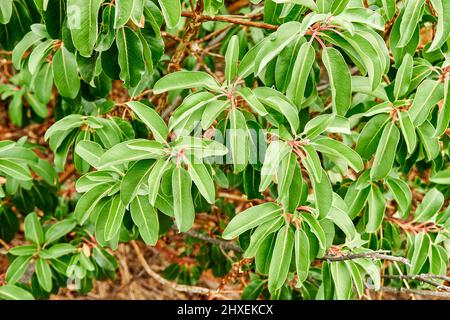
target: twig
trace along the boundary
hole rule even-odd
[[[243,252],[242,248],[228,241],[210,237],[202,234],[194,230],[190,230],[184,233],[192,237],[214,244],[218,245],[224,249],[227,249],[232,250],[238,252]]]
[[[262,22],[258,22],[249,20],[245,20],[246,16],[242,16],[242,18],[238,18],[221,15],[214,16],[202,15],[196,15],[191,12],[183,11],[182,14],[183,17],[195,17],[197,21],[201,22],[208,21],[215,21],[226,22],[241,25],[271,30],[277,30],[279,26],[266,23]]]
[[[433,280],[432,281],[433,275],[421,274],[423,275],[382,275],[382,278],[387,279],[392,279],[396,280],[398,279],[413,280],[417,280],[431,285],[436,287],[439,290],[450,292],[450,287],[445,285],[440,284],[440,283]]]
[[[432,297],[436,297],[450,299],[450,293],[446,292],[435,291],[427,290],[422,290],[410,289],[402,288],[398,289],[389,287],[382,287],[379,289],[385,292],[397,293],[395,294],[402,293],[413,294]]]
[[[130,242],[133,248],[137,255],[137,257],[142,266],[148,275],[163,285],[171,288],[177,291],[196,294],[207,295],[207,296],[212,295],[216,295],[216,290],[214,290],[202,287],[196,286],[181,285],[167,280],[154,271],[152,269],[147,262],[142,253],[138,245],[135,240],[133,240]]]
[[[4,240],[0,238],[0,245],[2,245],[5,249],[9,251],[10,247]]]
[[[324,259],[331,262],[335,261],[339,261],[352,260],[362,258],[376,259],[394,261],[400,262],[406,265],[410,266],[410,263],[408,259],[400,256],[394,256],[386,254],[379,252],[366,252],[362,253],[352,253],[344,255],[326,255],[322,258]]]

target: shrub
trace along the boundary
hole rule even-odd
[[[119,244],[129,242],[138,251],[137,238],[152,246],[173,229],[187,234],[182,255],[195,259],[192,266],[175,261],[163,274],[169,281],[195,286],[204,271],[211,268],[215,277],[227,277],[234,266],[246,272],[248,285],[242,290],[243,299],[362,299],[366,288],[432,294],[450,290],[445,284],[450,250],[449,166],[450,72],[450,2],[445,0],[315,0],[269,0],[263,1],[181,0],[2,0],[0,7],[0,40],[3,72],[0,93],[8,118],[5,130],[13,133],[0,142],[0,238],[11,263],[0,283],[0,298],[15,299],[47,298],[66,285],[85,295],[92,289],[93,281],[114,277],[118,266],[113,255]],[[19,136],[36,126],[44,129],[31,139]],[[7,244],[16,237],[23,220],[24,241]],[[209,224],[195,218],[199,213],[207,213]],[[75,173],[75,192],[67,183]],[[207,288],[197,289],[201,293],[212,294]]]

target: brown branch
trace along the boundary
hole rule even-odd
[[[232,250],[238,252],[243,252],[242,248],[236,245],[231,242],[223,240],[217,238],[213,238],[200,233],[194,230],[190,230],[186,232],[185,233],[185,234],[197,239],[205,241],[212,244],[218,245],[224,249],[227,249]]]
[[[395,280],[416,280],[434,286],[439,290],[450,292],[450,287],[442,284],[433,280],[432,280],[434,275],[431,275],[423,274],[421,275],[382,275],[382,278],[386,279]]]
[[[171,288],[177,291],[195,294],[199,294],[209,296],[213,296],[217,295],[216,289],[214,290],[202,287],[196,286],[181,285],[167,280],[154,271],[152,269],[147,262],[135,240],[130,241],[130,242],[135,252],[140,263],[148,275],[163,285]]]
[[[410,266],[410,263],[408,259],[400,256],[394,256],[379,252],[365,252],[363,253],[353,253],[342,255],[337,255],[329,254],[324,256],[323,259],[328,261],[330,262],[341,261],[352,260],[362,258],[385,260],[400,262],[406,265]]]
[[[381,287],[380,290],[385,292],[396,293],[396,294],[401,293],[413,294],[418,295],[432,297],[436,297],[450,299],[450,293],[446,292],[435,291],[427,290],[422,290],[410,289],[402,288],[398,289],[389,287]]]
[[[241,16],[244,18],[239,18],[231,17],[223,15],[212,16],[204,15],[196,15],[191,12],[187,11],[183,11],[182,14],[183,17],[188,17],[195,18],[198,22],[211,21],[217,21],[231,23],[246,26],[260,28],[270,30],[277,30],[279,26],[266,23],[262,22],[258,22],[244,19],[246,16]]]

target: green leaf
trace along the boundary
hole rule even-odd
[[[39,35],[38,35],[32,31],[30,31],[17,43],[13,50],[12,55],[12,61],[14,66],[17,70],[21,70],[21,65],[22,59],[24,55],[29,49],[40,41],[43,37]],[[0,8],[0,21],[1,19],[1,6]],[[9,0],[7,0],[8,3]]]
[[[398,118],[401,131],[407,146],[408,154],[412,154],[414,152],[417,142],[417,138],[414,125],[412,121],[408,112],[399,112],[398,114]]]
[[[13,255],[16,256],[29,256],[34,254],[37,250],[37,246],[35,245],[21,245],[23,246],[18,246],[11,248],[8,252]]]
[[[262,71],[272,59],[276,57],[289,43],[299,36],[301,36],[300,32],[301,30],[299,22],[295,21],[291,21],[281,25],[277,31],[269,36],[269,40],[262,42],[260,46],[256,49],[257,51],[255,56],[249,52],[249,56],[254,64],[254,71],[255,75],[259,75]],[[239,74],[242,76],[248,72],[243,73],[242,69],[247,69],[240,66],[239,70]],[[245,57],[242,61],[242,64],[244,64]]]
[[[153,89],[154,94],[160,94],[167,91],[183,89],[192,88],[204,88],[209,89],[213,91],[218,91],[220,87],[216,80],[211,76],[207,73],[199,71],[179,71],[177,72],[171,73],[165,76],[156,82]]]
[[[25,92],[25,97],[31,108],[35,114],[42,118],[46,118],[48,114],[48,110],[45,104],[41,103],[42,102],[38,100],[36,96],[28,92],[26,94]]]
[[[434,51],[439,48],[443,46],[446,41],[447,41],[450,34],[450,18],[449,20],[450,12],[450,3],[447,1],[431,0],[431,3],[434,9],[437,13],[438,18],[438,22],[436,26],[436,32],[432,43],[427,51],[430,52]]]
[[[398,45],[400,47],[405,47],[413,36],[415,30],[421,18],[422,10],[423,5],[425,4],[425,0],[409,0],[406,4],[405,10],[403,16],[401,17],[400,32],[400,39]]]
[[[49,265],[47,261],[41,258],[39,258],[38,260],[37,258],[35,265],[35,269],[38,281],[43,290],[50,293],[52,289],[52,272]]]
[[[297,162],[296,156],[291,152],[289,155],[283,158],[277,172],[278,190],[278,199],[282,200],[285,196],[289,195],[289,190],[294,174],[295,170],[295,166]]]
[[[228,46],[225,55],[225,76],[226,80],[230,83],[236,76],[237,72],[237,67],[239,55],[239,39],[237,35],[233,35],[235,36],[232,36],[228,43]]]
[[[105,225],[104,234],[105,241],[111,240],[119,233],[122,222],[125,212],[125,207],[121,201],[120,196],[116,194],[111,200],[111,202]]]
[[[291,260],[294,243],[294,233],[291,228],[289,224],[287,224],[278,231],[273,252],[273,254],[270,265],[269,274],[268,287],[270,292],[272,293],[276,290],[282,287],[287,277]]]
[[[195,211],[192,198],[191,191],[192,181],[189,174],[183,167],[178,167],[173,170],[172,175],[172,185],[174,206],[174,210],[175,222],[180,233],[181,232],[185,232],[191,228],[194,222],[195,218]]]
[[[147,159],[156,159],[166,154],[162,144],[158,142],[144,139],[136,139],[132,140],[126,141],[114,146],[108,150],[102,155],[98,164],[99,168],[103,168],[119,164],[127,163],[131,161],[135,161]]]
[[[153,167],[154,160],[142,160],[134,163],[129,169],[123,178],[120,187],[120,198],[122,202],[127,207],[136,196],[141,186],[144,182],[148,181],[148,177]]]
[[[34,300],[34,297],[26,290],[20,287],[8,284],[9,285],[4,285],[0,287],[0,299],[9,300]]]
[[[442,135],[449,126],[450,116],[450,78],[446,77],[444,81],[444,99],[442,107],[439,113],[438,112],[438,117],[435,136],[437,136]]]
[[[416,127],[422,124],[427,120],[428,116],[432,109],[444,96],[444,87],[442,82],[429,79],[427,79],[421,83],[418,88],[414,99],[411,106],[408,111],[410,115],[411,119]]]
[[[44,249],[40,251],[39,256],[44,259],[57,259],[63,256],[75,253],[77,252],[77,248],[70,244],[66,243],[60,243],[52,246],[47,250]]]
[[[311,73],[312,66],[315,60],[315,51],[311,43],[312,42],[305,42],[300,48],[293,68],[291,81],[287,89],[286,96],[293,101],[294,104],[299,108],[301,108],[304,99],[304,95],[307,81],[310,71]]]
[[[413,252],[411,263],[410,274],[415,275],[419,274],[421,270],[427,259],[428,254],[430,245],[430,237],[425,232],[421,232],[416,235],[414,239]]]
[[[446,185],[450,184],[450,169],[446,169],[438,172],[435,174],[431,176],[430,181],[437,184],[441,184]]]
[[[160,158],[155,162],[149,175],[148,176],[148,187],[149,185],[148,194],[149,200],[151,205],[154,206],[156,202],[161,182],[161,179],[163,175],[169,167],[171,163],[171,159]]]
[[[12,15],[13,9],[13,0],[4,0],[0,5],[0,24],[5,24],[9,23],[10,20]]]
[[[306,123],[304,130],[306,137],[307,137],[311,140],[315,138],[328,129],[328,128],[336,118],[334,114],[323,114],[315,117]]]
[[[43,244],[45,240],[43,230],[36,213],[32,212],[26,216],[24,221],[25,231],[25,238],[33,243],[38,245]]]
[[[65,219],[67,220],[60,221],[54,224],[47,229],[45,233],[45,244],[48,244],[53,242],[59,239],[67,234],[74,229],[77,223],[74,220],[70,219]]]
[[[201,194],[210,204],[214,204],[215,200],[215,187],[212,178],[205,165],[198,159],[194,157],[190,158],[186,157],[185,156],[184,161],[186,163],[188,172],[192,180]]]
[[[67,0],[67,8],[68,16],[67,21],[71,34],[72,41],[74,46],[83,57],[90,57],[92,53],[97,40],[98,32],[98,14],[102,0],[91,0],[87,1],[83,0]],[[121,3],[124,1],[118,0],[117,4]]]
[[[245,118],[241,111],[233,107],[230,112],[230,129],[227,133],[227,140],[230,147],[231,154],[234,171],[236,173],[243,171],[247,165],[249,156],[248,151],[248,130]]]
[[[53,76],[56,86],[60,94],[64,97],[71,99],[75,99],[80,89],[80,80],[78,75],[76,59],[75,55],[67,50],[63,45],[60,49],[58,49],[53,58],[52,64]]]
[[[153,207],[146,196],[137,196],[131,203],[130,208],[131,216],[134,223],[138,226],[140,235],[144,241],[147,245],[155,245],[158,240],[159,230],[159,224],[157,211]]]
[[[338,262],[334,262],[330,264],[332,277],[333,279],[335,291],[335,296],[337,300],[349,300],[352,292],[352,280],[351,275],[348,270],[344,261],[338,261]]]
[[[322,178],[322,173],[323,171],[320,159],[314,147],[310,145],[305,145],[301,148],[305,153],[305,157],[302,161],[310,177],[313,180],[319,183],[321,182]]]
[[[282,160],[290,151],[290,147],[286,144],[278,140],[273,140],[269,145],[266,151],[264,159],[263,166],[261,170],[261,179],[259,189],[260,192],[263,192],[269,186],[272,181],[273,176],[275,175],[279,164]]]
[[[310,250],[309,239],[306,234],[303,230],[299,228],[295,230],[294,238],[295,240],[295,246],[294,250],[295,254],[295,261],[298,280],[297,286],[302,283],[307,279],[310,265]]]
[[[32,256],[20,256],[16,258],[15,258],[9,266],[7,271],[6,274],[6,282],[11,285],[21,280],[21,279],[27,270],[30,262],[32,258]]]
[[[326,248],[326,237],[325,233],[323,229],[316,219],[311,214],[306,212],[301,212],[301,217],[306,223],[310,228],[312,232],[315,236],[317,238],[320,249],[325,250]]]
[[[32,177],[29,171],[25,165],[19,164],[13,161],[5,159],[0,159],[0,172],[1,172],[15,179],[22,181],[27,181],[32,180]]]
[[[328,211],[327,219],[331,220],[336,225],[343,231],[346,236],[346,243],[352,240],[356,237],[357,233],[354,225],[352,221],[348,215],[348,208],[346,204],[342,198],[336,194],[333,194],[333,202],[329,212]]]
[[[400,217],[403,219],[407,218],[411,209],[412,199],[412,194],[410,189],[408,185],[405,181],[395,178],[387,177],[386,182],[398,205],[400,213],[401,213]]]
[[[394,86],[394,96],[396,100],[404,96],[407,92],[411,82],[413,66],[413,58],[410,54],[406,54],[403,59],[402,63],[396,75]]]
[[[152,108],[140,102],[133,101],[126,103],[126,104],[140,120],[144,122],[145,125],[149,128],[156,140],[162,143],[166,142],[168,134],[168,129],[165,123],[156,111]]]
[[[138,0],[116,0],[115,10],[114,27],[116,29],[118,29],[124,26],[130,19],[133,12],[133,7],[135,3]]]
[[[252,110],[253,111],[258,114],[262,116],[263,116],[267,115],[267,111],[262,103],[258,100],[256,96],[251,89],[247,87],[240,88],[242,89],[237,90],[237,94],[239,94],[246,102]]]
[[[353,283],[357,291],[358,297],[360,297],[361,298],[364,292],[364,281],[362,273],[358,267],[357,267],[356,263],[350,260],[348,261],[344,261],[349,272],[353,280]]]
[[[117,30],[116,40],[118,51],[118,61],[120,68],[120,78],[124,83],[125,87],[133,87],[137,86],[146,70],[143,54],[143,46],[137,34],[129,27],[124,27]]]
[[[331,207],[332,203],[333,196],[332,187],[330,181],[326,172],[322,168],[322,177],[320,182],[313,180],[312,184],[313,186],[315,202],[316,207],[319,212],[319,217],[322,218],[326,217]]]
[[[432,124],[427,120],[421,125],[417,128],[417,132],[422,143],[423,151],[425,151],[426,158],[429,162],[434,159],[438,156],[440,152],[439,139],[435,135],[435,130]]]
[[[99,184],[81,196],[76,205],[74,212],[74,214],[80,224],[83,225],[87,221],[94,210],[102,198],[108,195],[112,188],[112,184]]]
[[[271,220],[280,216],[283,211],[281,207],[273,203],[268,202],[268,203],[263,204],[252,207],[240,213],[233,218],[227,226],[224,231],[222,237],[225,239],[229,240],[237,237],[244,232]]]
[[[326,137],[321,137],[316,139],[312,144],[316,150],[322,153],[329,154],[339,157],[345,160],[348,164],[351,167],[357,172],[364,170],[364,165],[362,160],[358,153],[346,145],[339,141]]]
[[[378,114],[369,120],[361,132],[358,139],[355,150],[360,154],[362,158],[366,160],[370,159],[377,149],[385,125],[389,119],[389,116],[386,114]]]
[[[386,125],[383,130],[379,144],[377,148],[373,162],[372,167],[370,174],[371,178],[375,180],[380,180],[386,177],[392,169],[400,136],[399,131],[393,122]]]
[[[166,22],[166,23],[169,28],[173,28],[178,25],[181,15],[181,5],[180,0],[158,0],[159,5],[160,3],[162,13]]]
[[[333,113],[344,116],[351,105],[352,96],[351,87],[352,89],[351,75],[346,62],[339,51],[331,47],[326,47],[322,53],[322,60],[327,70],[332,94],[332,101]]]
[[[383,221],[386,207],[386,202],[382,192],[377,186],[372,185],[369,193],[368,200],[368,221],[365,229],[367,233],[373,233],[377,231],[381,225],[382,221]]]
[[[271,234],[277,231],[284,225],[285,225],[285,221],[282,216],[279,216],[258,226],[252,234],[250,240],[250,244],[247,248],[244,253],[244,258],[251,258],[256,255],[259,248],[262,244],[265,239]]]
[[[438,190],[436,188],[432,188],[425,196],[422,201],[417,208],[414,214],[415,218],[414,221],[418,222],[422,222],[433,221],[441,208],[444,204],[445,199],[443,194]]]

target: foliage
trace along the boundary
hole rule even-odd
[[[111,253],[122,243],[138,239],[153,246],[172,226],[184,234],[197,225],[197,213],[219,211],[217,226],[205,233],[231,241],[237,238],[240,249],[230,256],[219,243],[205,244],[200,251],[194,249],[197,240],[187,238],[183,255],[196,257],[194,265],[173,262],[163,273],[167,279],[194,286],[204,271],[210,268],[217,277],[225,277],[236,263],[250,275],[242,299],[361,299],[366,286],[379,291],[382,286],[433,289],[428,282],[406,277],[426,274],[442,286],[447,271],[450,248],[449,166],[450,74],[450,3],[445,0],[332,0],[253,0],[238,8],[240,18],[221,0],[182,1],[178,0],[33,0],[3,0],[0,5],[0,45],[11,64],[11,73],[0,86],[1,99],[7,103],[10,124],[20,127],[56,119],[44,135],[50,150],[21,138],[17,141],[0,140],[0,238],[9,243],[19,230],[19,221],[23,218],[26,244],[13,247],[8,252],[10,263],[0,294],[0,298],[15,299],[45,298],[75,281],[78,292],[86,295],[95,279],[114,278],[117,263]],[[60,196],[64,183],[58,178],[72,163],[77,173],[75,199]],[[224,192],[240,193],[247,204],[241,213],[223,197]],[[390,252],[385,259],[373,254]],[[118,86],[125,97],[116,97]]]

